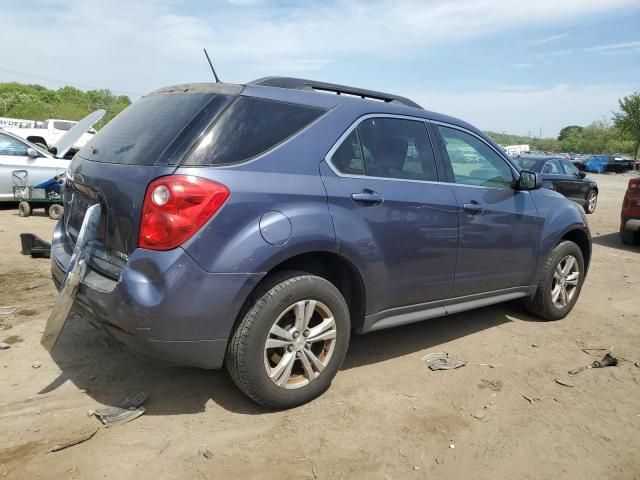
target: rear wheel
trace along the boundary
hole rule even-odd
[[[597,203],[597,198],[598,196],[597,191],[593,190],[592,189],[589,193],[584,209],[587,214],[591,214],[595,211]]]
[[[345,300],[335,286],[323,278],[300,272],[287,272],[268,279],[249,302],[248,309],[236,329],[230,341],[226,357],[227,368],[236,385],[255,402],[270,408],[289,408],[303,404],[322,394],[330,385],[344,359],[349,342],[350,328],[349,312]]]
[[[31,211],[32,211],[31,207],[29,203],[25,201],[21,201],[18,205],[18,210],[20,218],[21,217],[27,217],[31,215]]]
[[[570,241],[563,241],[553,249],[545,265],[535,296],[524,303],[526,307],[530,312],[547,320],[557,320],[563,318],[571,311],[578,299],[584,279],[585,272],[583,255],[578,245]]]

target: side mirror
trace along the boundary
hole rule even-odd
[[[581,179],[584,179],[586,176],[586,172],[582,171],[580,171],[577,173],[577,177]]]
[[[35,158],[39,157],[39,153],[33,148],[29,147],[27,149],[27,156],[31,158]]]
[[[538,173],[531,171],[523,170],[520,172],[520,176],[516,183],[516,188],[519,190],[534,190],[542,188],[542,177]]]

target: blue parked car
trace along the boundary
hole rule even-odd
[[[519,169],[500,148],[475,127],[455,118],[427,111],[408,99],[379,92],[299,79],[272,77],[245,84],[188,84],[159,89],[134,103],[109,123],[75,156],[68,171],[64,195],[66,213],[55,229],[52,248],[52,274],[60,288],[87,209],[99,203],[101,213],[84,277],[75,294],[73,308],[125,345],[168,363],[216,369],[225,364],[236,385],[256,402],[271,408],[286,408],[308,402],[326,390],[342,364],[352,331],[361,334],[519,298],[541,319],[556,320],[568,315],[578,299],[592,255],[590,234],[582,208],[556,192],[541,188],[540,174]]]

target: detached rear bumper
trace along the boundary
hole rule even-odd
[[[118,341],[145,355],[170,364],[195,366],[212,369],[222,367],[228,339],[241,306],[263,275],[238,273],[226,274],[205,272],[183,249],[179,248],[170,251],[162,252],[139,249],[135,250],[116,281],[89,267],[78,290],[73,307],[81,316],[103,329]],[[51,253],[53,278],[58,290],[63,280],[73,247],[60,221],[55,227]]]

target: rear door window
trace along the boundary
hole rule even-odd
[[[372,118],[362,122],[357,128],[362,146],[366,174],[370,176],[429,181],[437,181],[438,179],[433,152],[425,124],[419,121],[391,118]]]
[[[251,97],[239,97],[218,119],[197,147],[186,160],[183,165],[190,166],[215,165],[228,165],[248,160],[272,148],[301,130],[323,114],[325,110],[317,108]]]
[[[425,124],[419,121],[391,118],[372,118],[364,121],[347,137],[333,155],[331,159],[333,166],[342,173],[372,176],[372,177],[431,181],[438,181],[434,155]]]

